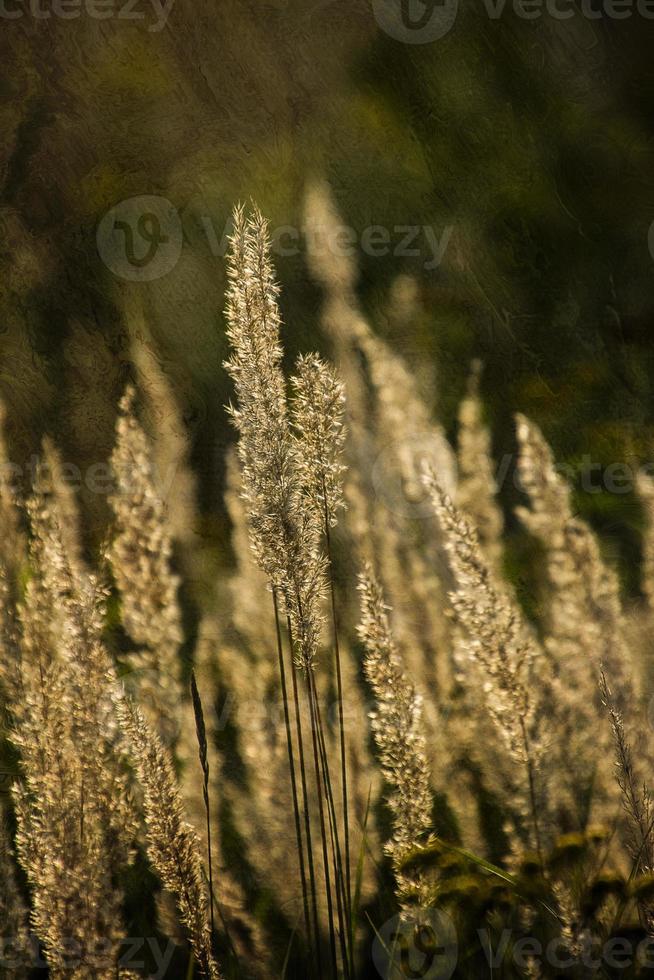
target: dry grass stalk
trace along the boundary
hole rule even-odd
[[[419,392],[415,377],[397,354],[376,336],[362,314],[354,289],[358,275],[354,258],[328,246],[337,239],[342,223],[328,186],[324,183],[310,186],[305,205],[309,267],[326,294],[321,323],[334,347],[339,373],[347,388],[348,466],[344,491],[348,502],[347,530],[359,564],[371,560],[386,591],[394,596],[394,629],[406,652],[408,668],[419,686],[433,688],[436,671],[435,701],[446,701],[451,681],[452,632],[450,619],[443,613],[447,606],[440,549],[432,545],[438,534],[425,533],[433,514],[420,479],[420,464],[427,457],[438,470],[450,491],[455,487],[455,460],[441,426],[434,421],[428,400],[434,391]],[[438,730],[426,716],[430,744],[438,742]],[[445,757],[436,750],[433,754],[434,762]]]
[[[211,934],[215,932],[214,907],[213,868],[211,836],[211,816],[209,792],[210,769],[208,755],[208,744],[202,704],[194,672],[192,670],[191,679],[191,690],[198,744],[199,758],[203,775],[203,795],[206,817],[208,877],[210,908]]]
[[[503,555],[502,540],[504,519],[496,498],[497,489],[492,458],[490,434],[483,420],[483,409],[479,393],[481,362],[475,361],[472,366],[466,395],[459,405],[458,450],[457,454],[458,476],[456,491],[456,503],[470,518],[478,531],[481,544],[487,557],[492,565],[499,568]]]
[[[7,943],[14,953],[10,958],[13,962],[11,973],[13,980],[24,980],[28,975],[27,951],[28,933],[28,913],[17,885],[15,859],[7,826],[5,808],[0,804],[0,920],[3,924],[3,943]]]
[[[583,647],[585,658],[596,667],[603,662],[611,671],[616,684],[636,684],[636,679],[630,671],[630,657],[624,643],[623,613],[617,574],[602,561],[597,540],[588,526],[573,513],[570,489],[557,472],[551,452],[539,429],[522,414],[516,417],[519,447],[518,468],[522,487],[529,497],[531,509],[520,508],[518,514],[529,531],[540,540],[546,550],[551,599],[554,604],[547,626],[551,638],[550,649],[557,641],[570,644],[576,638],[577,645]]]
[[[194,668],[198,689],[208,693],[204,701],[205,738],[203,745],[208,773],[207,795],[210,803],[209,814],[205,803],[205,781],[202,763],[198,771],[197,723],[192,698],[181,705],[181,725],[175,747],[175,757],[180,767],[180,791],[186,817],[198,834],[203,853],[212,855],[213,888],[214,902],[229,946],[243,968],[247,966],[256,975],[270,959],[270,950],[260,925],[248,909],[248,897],[226,862],[221,850],[220,801],[231,799],[227,768],[216,744],[228,716],[235,725],[237,720],[232,717],[231,699],[224,708],[224,719],[211,702],[218,689],[231,688],[229,675],[223,668],[224,660],[216,656],[217,647],[222,651],[223,639],[216,623],[207,618],[200,625]],[[172,920],[177,920],[173,901],[166,900],[164,892],[159,903],[163,916],[162,927],[168,935],[177,936],[182,928]],[[250,832],[256,841],[256,852],[262,847],[263,836],[257,839],[257,827],[248,825],[249,816],[237,821],[244,839],[249,840]],[[279,806],[283,808],[287,824],[291,798],[279,792]],[[261,775],[261,767],[269,765],[265,756],[259,755],[253,784]],[[242,681],[247,681],[249,675],[240,659],[238,674]],[[249,720],[245,716],[237,727],[240,737]],[[293,849],[285,848],[285,876],[288,880],[288,852]],[[263,806],[261,812],[268,812],[269,808]]]
[[[300,356],[296,365],[296,374],[291,380],[295,395],[292,405],[292,422],[297,434],[297,464],[305,495],[309,505],[315,508],[318,520],[328,528],[336,526],[338,511],[344,506],[342,476],[345,469],[342,458],[346,434],[344,423],[345,395],[343,386],[332,368],[315,354]]]
[[[275,626],[267,576],[256,562],[251,548],[246,505],[243,496],[243,488],[239,461],[234,448],[227,455],[225,502],[232,528],[231,540],[235,566],[229,581],[229,597],[231,601],[231,618],[240,641],[256,664],[256,669],[266,675],[271,684],[274,673],[275,650],[273,641]],[[241,651],[235,666],[240,666]]]
[[[308,673],[314,669],[322,620],[320,607],[324,586],[324,560],[319,550],[320,525],[313,510],[307,504],[299,476],[293,438],[288,423],[285,384],[281,368],[280,319],[266,223],[258,211],[249,219],[241,208],[234,213],[234,231],[231,243],[227,316],[232,355],[226,366],[234,381],[239,405],[230,412],[239,434],[238,451],[253,554],[272,587],[276,629],[278,662],[293,804],[297,850],[303,900],[306,940],[311,945],[305,854],[300,823],[299,802],[277,596],[283,599],[292,633],[295,664]],[[315,924],[318,915],[306,789],[306,774],[300,758],[300,771],[304,796],[304,814],[308,864]]]
[[[530,508],[519,508],[518,516],[544,549],[546,582],[545,633],[544,646],[553,666],[549,709],[558,734],[554,762],[563,791],[564,805],[578,827],[588,822],[594,806],[594,819],[611,820],[616,794],[603,761],[610,750],[609,731],[603,720],[597,684],[601,664],[605,665],[615,686],[618,704],[624,705],[635,697],[639,686],[625,640],[627,633],[616,574],[603,562],[597,540],[588,526],[573,513],[570,490],[556,470],[552,454],[539,429],[523,416],[517,416],[517,433],[520,450],[517,466],[522,486],[529,498]]]
[[[326,560],[320,547],[323,529],[327,539],[340,501],[338,456],[342,442],[342,390],[332,373],[315,356],[299,361],[294,413],[289,418],[284,379],[281,369],[280,319],[266,223],[256,210],[248,219],[242,210],[236,210],[229,265],[228,334],[233,353],[226,366],[235,383],[239,406],[230,410],[239,434],[238,448],[253,550],[261,568],[267,573],[275,597],[282,598],[296,666],[304,670],[311,710],[311,739],[324,869],[332,967],[336,971],[336,939],[342,944],[342,966],[348,976],[350,955],[345,946],[350,943],[349,900],[345,891],[341,847],[314,676],[323,619],[321,606],[326,587]],[[296,733],[315,934],[318,929],[307,786],[297,680],[293,671],[291,675],[297,727]],[[279,619],[277,615],[278,653],[293,794],[296,798],[295,777]],[[326,825],[329,823],[339,931],[334,926],[332,889]],[[295,810],[303,895],[307,894],[297,806]],[[342,741],[342,766],[346,763]]]
[[[542,765],[545,749],[543,723],[536,695],[539,679],[536,670],[540,652],[531,631],[524,622],[518,608],[508,595],[501,592],[481,551],[476,531],[440,487],[433,472],[427,471],[424,478],[432,497],[434,508],[446,538],[446,544],[456,584],[450,597],[455,611],[468,636],[470,657],[483,668],[487,706],[512,758],[518,763],[524,775],[522,803],[531,828],[531,844],[542,854],[542,825],[546,820]]]
[[[29,504],[32,532],[31,553],[33,572],[20,613],[22,631],[21,698],[11,705],[14,728],[12,738],[19,752],[23,779],[14,789],[18,827],[16,839],[17,852],[32,889],[32,924],[44,944],[52,976],[68,975],[67,958],[73,946],[77,957],[72,976],[86,977],[92,968],[98,977],[114,977],[119,943],[123,933],[115,874],[128,861],[135,826],[116,740],[116,727],[109,696],[116,677],[102,643],[102,598],[94,581],[76,578],[68,562],[56,512],[56,499],[49,500],[37,493]]]
[[[606,674],[602,668],[600,675],[600,689],[602,700],[609,716],[614,745],[615,759],[615,775],[621,794],[622,805],[628,820],[628,844],[636,872],[652,872],[654,868],[654,813],[651,795],[647,785],[638,774],[638,768],[625,727],[624,719],[609,685]]]
[[[419,869],[413,875],[402,870],[403,860],[411,850],[427,842],[432,826],[432,799],[424,733],[421,714],[421,700],[404,673],[399,653],[393,639],[388,618],[388,608],[371,566],[365,566],[360,576],[361,618],[359,634],[366,652],[364,668],[375,697],[376,707],[372,717],[372,727],[379,755],[382,772],[391,789],[387,802],[393,814],[394,828],[393,837],[385,846],[393,862],[397,883],[398,899],[408,915],[413,907],[428,908],[433,899],[432,886]]]
[[[296,375],[292,380],[295,393],[292,416],[296,432],[299,468],[308,505],[314,509],[324,531],[330,573],[329,577],[339,726],[341,782],[345,885],[343,899],[347,920],[351,922],[351,870],[346,738],[344,719],[344,694],[336,599],[332,559],[331,528],[336,527],[338,510],[344,507],[342,476],[345,469],[342,460],[346,434],[344,424],[345,395],[343,386],[333,370],[316,355],[312,354],[298,358]],[[330,807],[334,844],[338,854],[336,861],[339,871],[342,865],[340,854],[340,835],[336,828],[336,814],[332,795],[327,755],[323,747],[325,787]]]
[[[212,934],[198,838],[193,828],[184,820],[183,807],[170,756],[136,705],[124,696],[117,696],[118,712],[131,746],[132,758],[142,787],[149,859],[162,884],[174,895],[181,922],[186,927],[192,948],[202,975],[212,980],[219,980],[220,973],[212,951]]]
[[[105,594],[86,564],[76,529],[76,502],[63,481],[64,465],[51,444],[45,449],[49,473],[28,504],[31,538],[28,560],[22,552],[21,516],[4,470],[0,475],[0,673],[22,774],[14,791],[17,828],[14,850],[28,878],[32,926],[43,942],[52,977],[115,979],[122,928],[119,880],[138,832],[124,758],[127,742],[142,791],[149,860],[175,903],[201,972],[217,979],[212,883],[215,869],[220,915],[252,974],[268,977],[280,964],[244,908],[249,898],[273,897],[274,913],[293,928],[303,912],[306,941],[291,949],[302,968],[355,977],[349,842],[354,814],[363,821],[370,784],[386,780],[394,826],[388,844],[401,913],[452,901],[457,916],[467,916],[478,881],[448,880],[460,859],[432,837],[433,789],[447,798],[437,812],[440,830],[452,808],[463,846],[504,850],[495,860],[534,879],[558,917],[558,937],[573,956],[636,908],[651,933],[654,851],[644,726],[629,731],[626,703],[642,708],[635,666],[646,665],[645,604],[623,608],[616,574],[603,562],[596,538],[573,511],[570,490],[557,475],[552,455],[537,427],[518,416],[519,470],[531,506],[518,513],[545,553],[545,614],[531,628],[501,570],[501,523],[475,373],[460,412],[457,506],[438,483],[452,479],[452,453],[406,367],[362,320],[354,293],[356,271],[350,259],[327,253],[309,257],[327,293],[325,319],[349,386],[347,407],[337,374],[315,354],[300,357],[289,400],[281,367],[280,318],[265,220],[237,211],[230,258],[229,333],[240,466],[231,466],[229,499],[239,571],[230,584],[236,613],[227,631],[214,612],[202,622],[195,662],[207,709],[225,689],[236,701],[228,738],[217,750],[224,721],[203,710],[195,682],[191,698],[178,705],[181,629],[170,522],[158,489],[151,445],[135,415],[132,389],[122,401],[114,456],[116,530],[111,554],[127,633],[143,653],[132,659],[146,674],[140,693],[151,700],[153,726],[121,690],[104,640]],[[371,771],[362,724],[324,725],[335,679],[322,665],[323,605],[344,478],[350,510],[335,542],[374,560],[361,577],[363,667],[377,704],[371,721],[380,771]],[[351,636],[341,645],[332,583],[337,698],[363,708]],[[0,884],[0,908],[15,936],[24,937],[26,923],[3,825],[0,829],[0,859],[9,870]],[[620,836],[591,830],[589,814],[616,824],[618,792],[610,792],[607,745],[613,736],[631,882],[609,870],[626,864]],[[138,363],[140,376],[152,379],[150,408],[166,430],[171,395],[147,350]],[[503,820],[513,822],[507,841],[487,832],[482,809],[490,786]],[[245,845],[237,885],[220,854],[232,828]],[[651,608],[654,553],[649,529],[644,542],[643,590]],[[594,875],[608,861],[607,898],[592,910]],[[311,219],[339,223],[325,194],[313,198]],[[515,897],[525,930],[537,929],[541,910]],[[357,473],[343,474],[344,408],[350,414],[348,451]],[[172,713],[181,786],[164,742]],[[650,519],[654,484],[642,476],[638,489]],[[330,776],[339,761],[344,793],[340,807]],[[273,708],[282,698],[284,715],[253,718],[255,707]],[[436,470],[421,485],[418,463],[427,454]],[[398,594],[392,632],[383,594]],[[231,827],[215,818],[220,795],[233,822]],[[365,899],[382,899],[363,868]],[[354,616],[343,587],[344,635]],[[545,968],[531,958],[522,972],[537,978]],[[181,432],[167,432],[164,441],[174,456]],[[251,895],[242,891],[251,871],[261,879]],[[80,960],[69,970],[70,941],[81,948]],[[298,857],[302,894],[288,866]],[[202,862],[203,848],[210,854],[208,892]],[[484,923],[500,921],[482,900]],[[276,617],[263,603],[272,587]],[[325,961],[323,936],[329,932],[331,958]],[[374,827],[367,848],[379,854]],[[523,852],[538,848],[541,862]]]
[[[197,494],[196,479],[189,465],[190,445],[189,433],[183,416],[184,402],[179,400],[180,391],[173,386],[171,374],[165,368],[161,354],[149,333],[142,311],[135,301],[136,308],[129,311],[128,329],[131,336],[130,350],[137,379],[137,387],[142,400],[142,417],[151,442],[151,466],[161,485],[161,496],[165,496],[165,513],[170,532],[175,541],[189,546],[189,550],[182,553],[192,566],[196,566],[199,541],[195,531]],[[190,552],[191,544],[196,547]]]
[[[306,670],[314,668],[322,624],[320,607],[325,588],[325,563],[319,544],[321,527],[314,510],[307,505],[294,442],[288,423],[285,384],[280,367],[282,352],[279,339],[280,317],[277,301],[278,288],[274,280],[266,222],[258,211],[249,220],[241,209],[236,211],[229,260],[228,333],[233,352],[226,366],[235,383],[238,405],[230,410],[239,435],[238,450],[253,550],[258,562],[283,599],[292,623],[297,663]]]
[[[183,638],[180,609],[177,597],[180,581],[171,568],[173,544],[165,506],[152,464],[152,451],[147,437],[137,418],[135,406],[136,391],[130,386],[122,398],[116,427],[117,437],[111,460],[116,486],[110,500],[115,516],[114,537],[109,549],[109,558],[121,599],[123,624],[138,651],[129,658],[129,681],[134,681],[141,704],[151,706],[151,719],[167,742],[173,741],[176,729],[177,709],[181,696],[179,648]]]

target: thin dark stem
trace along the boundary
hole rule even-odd
[[[316,951],[318,951],[320,932],[317,901],[317,892],[314,862],[309,803],[306,774],[303,730],[299,699],[296,667],[292,665],[291,670],[294,707],[296,718],[296,727],[299,755],[301,783],[303,799],[304,817],[311,895],[311,902],[316,940]],[[319,954],[316,964],[320,978],[322,974]],[[291,637],[291,630],[290,621],[287,620],[289,637]]]
[[[211,829],[208,790],[205,784],[204,792],[204,796],[206,816],[207,836],[208,864],[208,870],[210,897],[210,914],[212,938],[215,934],[214,909],[213,875],[212,864],[212,852]]]
[[[286,675],[283,654],[282,639],[276,590],[273,586],[272,592],[277,640],[279,671],[283,705],[292,796],[297,847],[302,890],[304,916],[308,947],[310,950],[312,945],[312,936],[307,891],[305,863],[298,800],[294,755],[288,706]],[[319,961],[318,939],[316,935],[316,957]]]
[[[331,538],[328,514],[327,510],[325,481],[323,476],[323,491],[325,535],[330,574],[329,575],[332,619],[333,625],[335,664],[336,668],[341,766],[345,869],[348,920],[351,924],[352,907],[351,890],[351,875],[348,798],[347,762],[343,702],[343,691],[339,634],[333,573]]]
[[[196,728],[199,756],[203,777],[203,798],[205,811],[207,835],[207,850],[210,899],[210,912],[212,947],[215,937],[213,876],[211,830],[209,794],[209,783],[210,771],[208,753],[208,744],[202,702],[197,684],[194,670],[191,670],[191,691]]]
[[[336,888],[337,908],[339,919],[340,939],[345,975],[347,979],[353,971],[353,965],[351,941],[351,932],[348,916],[347,898],[343,870],[343,866],[335,807],[321,713],[315,682],[315,678],[311,674],[310,681],[311,693],[313,700],[321,761],[322,773],[328,807],[332,856],[334,867]]]
[[[311,710],[311,728],[314,769],[320,821],[323,864],[324,868],[330,943],[330,949],[334,974],[334,978],[338,978],[338,963],[337,958],[331,882],[330,877],[330,867],[327,849],[326,831],[323,798],[321,769],[319,759],[317,731],[317,720],[311,684],[312,675],[309,670],[306,678],[309,691],[309,699]]]

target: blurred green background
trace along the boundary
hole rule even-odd
[[[398,225],[452,230],[442,262],[434,269],[424,234],[416,242],[419,254],[374,256],[358,250],[360,300],[378,332],[416,368],[432,367],[437,382],[435,409],[452,435],[471,357],[484,360],[483,390],[498,458],[514,449],[511,414],[520,409],[540,423],[561,461],[583,469],[585,456],[602,467],[624,459],[633,466],[653,458],[653,263],[647,233],[654,216],[654,74],[651,68],[654,23],[643,16],[524,20],[508,10],[491,20],[480,0],[462,2],[451,31],[429,44],[406,44],[380,29],[372,4],[363,0],[175,0],[163,30],[153,31],[152,9],[142,0],[133,8],[143,19],[35,16],[26,8],[0,25],[2,143],[0,178],[0,393],[8,409],[12,454],[22,464],[47,430],[56,436],[67,458],[86,466],[110,453],[115,405],[131,373],[130,335],[144,324],[179,397],[193,442],[193,460],[200,478],[201,517],[197,533],[222,542],[227,528],[221,501],[225,445],[232,437],[223,408],[230,391],[224,368],[224,261],[207,227],[220,239],[235,201],[255,198],[275,226],[301,227],[305,187],[318,176],[328,179],[345,222],[359,233],[374,224],[390,230],[391,245],[399,243]],[[132,283],[111,272],[98,253],[97,226],[110,208],[141,194],[165,197],[178,212],[184,236],[180,259],[165,276]],[[639,511],[632,493],[579,493],[578,508],[600,530],[608,550],[621,558],[627,590],[636,592]],[[300,252],[277,261],[289,352],[325,345],[320,333],[321,295]],[[411,316],[394,316],[399,276],[416,283]],[[92,533],[103,524],[103,509],[87,499]],[[516,495],[508,484],[503,494],[508,507]]]

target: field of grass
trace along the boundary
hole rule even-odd
[[[311,980],[646,977],[654,972],[654,687],[654,359],[651,18],[640,0],[619,17],[608,0],[577,4],[567,20],[550,1],[532,18],[516,3],[403,0],[9,0],[0,6],[0,789],[0,978]],[[417,44],[414,32],[455,11],[450,26]]]
[[[515,419],[518,452],[511,469],[522,502],[515,515],[538,552],[528,583],[509,574],[494,467],[479,389],[481,364],[473,363],[452,446],[403,361],[371,330],[356,301],[354,261],[313,236],[312,270],[324,293],[322,324],[333,345],[334,365],[311,353],[300,355],[288,380],[283,371],[283,330],[268,225],[259,211],[236,209],[228,257],[227,332],[236,446],[227,459],[227,493],[234,561],[201,609],[186,598],[184,575],[209,576],[194,548],[194,481],[173,393],[146,350],[134,349],[141,389],[129,386],[120,403],[110,473],[102,474],[113,518],[102,548],[94,552],[83,543],[75,485],[61,452],[47,439],[26,498],[5,451],[0,499],[3,525],[0,675],[5,719],[2,861],[3,969],[7,976],[100,977],[463,977],[646,976],[651,968],[654,867],[651,797],[651,636],[654,589],[654,479],[642,470],[634,479],[647,522],[642,544],[642,600],[624,603],[617,575],[589,526],[575,512],[570,491],[538,427],[521,413]],[[317,184],[307,200],[307,222],[326,231],[339,225],[329,187]]]

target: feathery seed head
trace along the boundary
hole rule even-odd
[[[483,670],[486,679],[484,686],[488,709],[513,758],[524,767],[524,781],[521,789],[525,811],[530,811],[534,825],[534,842],[539,849],[538,811],[543,807],[542,787],[537,788],[536,775],[540,773],[545,747],[542,715],[535,695],[536,669],[540,667],[540,651],[515,602],[500,589],[481,551],[476,531],[441,488],[433,471],[427,470],[423,477],[444,535],[456,586],[450,597],[455,612],[469,639],[471,657]]]
[[[314,667],[323,619],[320,608],[325,589],[326,562],[320,547],[321,525],[314,507],[307,502],[296,440],[289,427],[284,377],[280,365],[282,354],[279,338],[280,318],[266,221],[256,209],[249,218],[241,208],[236,210],[227,271],[230,282],[227,307],[228,335],[233,352],[225,365],[235,384],[238,405],[230,411],[239,435],[238,452],[242,470],[243,497],[247,505],[251,540],[255,558],[283,599],[292,625],[296,665],[308,670]]]
[[[60,498],[36,491],[27,506],[32,530],[31,551],[32,575],[19,610],[21,630],[20,697],[12,706],[14,729],[11,738],[19,753],[23,779],[14,789],[17,820],[16,850],[33,890],[33,927],[43,942],[53,976],[62,976],[68,942],[77,942],[83,951],[110,940],[107,961],[93,974],[102,978],[114,977],[121,930],[120,897],[114,885],[118,871],[128,862],[135,831],[109,693],[115,680],[112,663],[102,643],[102,592],[81,565],[71,566],[61,528]],[[86,976],[91,966],[86,961],[77,975]]]
[[[172,570],[173,544],[165,507],[157,486],[149,440],[136,415],[136,391],[130,384],[121,400],[116,427],[116,442],[111,459],[116,488],[109,500],[114,513],[115,534],[108,551],[112,569],[121,597],[123,623],[134,644],[141,650],[131,658],[133,666],[140,669],[142,697],[156,707],[162,735],[175,716],[180,695],[179,684],[179,648],[183,639],[181,612],[178,601],[179,578]]]
[[[138,707],[116,688],[115,700],[120,719],[131,745],[132,757],[143,789],[149,858],[163,885],[174,895],[181,921],[188,931],[190,941],[202,974],[209,980],[219,980],[220,973],[212,952],[212,938],[208,912],[209,906],[204,882],[199,840],[193,828],[185,821],[183,807],[171,759],[156,733],[148,724]]]
[[[560,772],[558,781],[569,801],[567,805],[578,812],[581,826],[587,819],[588,800],[592,794],[595,807],[601,806],[613,811],[615,791],[604,764],[609,748],[609,732],[604,723],[597,686],[597,676],[601,664],[605,664],[611,675],[621,706],[634,696],[634,680],[617,575],[603,560],[597,539],[589,526],[574,513],[570,489],[557,471],[551,450],[537,426],[522,414],[516,417],[519,448],[518,473],[531,507],[517,509],[518,516],[529,532],[537,538],[544,552],[547,586],[544,611],[545,649],[553,666],[551,683],[550,712],[558,737],[552,756],[553,767]]]
[[[296,432],[299,472],[308,501],[316,507],[318,519],[334,527],[337,522],[337,511],[344,506],[342,478],[345,468],[341,460],[346,436],[344,421],[345,397],[344,387],[333,369],[316,354],[299,356],[296,366],[297,373],[291,380],[295,393],[292,409],[293,422]]]
[[[462,400],[459,411],[458,454],[458,480],[456,490],[457,505],[471,517],[478,530],[482,546],[491,563],[496,565],[500,562],[502,553],[501,536],[504,522],[501,510],[495,498],[497,488],[493,470],[490,435],[483,421],[481,401],[479,395],[479,383],[481,372],[481,362],[475,361],[472,366],[466,397]]]
[[[388,607],[385,603],[381,587],[370,564],[366,563],[358,578],[361,603],[361,619],[358,632],[365,649],[364,670],[374,693],[377,707],[371,716],[373,733],[379,754],[382,771],[391,788],[388,800],[394,819],[394,833],[386,848],[394,863],[400,901],[408,907],[409,894],[418,891],[422,907],[429,906],[432,896],[432,888],[422,868],[403,869],[407,854],[428,839],[432,824],[431,816],[432,800],[422,715],[422,701],[405,675],[400,656],[393,639],[388,618]]]

